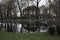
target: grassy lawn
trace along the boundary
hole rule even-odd
[[[11,33],[7,32],[0,32],[0,40],[60,40],[60,35],[58,35],[52,36],[47,33],[15,33],[9,32]]]

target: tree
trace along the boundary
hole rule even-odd
[[[60,34],[60,3],[59,5],[60,0],[57,0],[56,3],[57,4],[56,7],[56,11],[57,15],[56,18],[56,22],[57,28],[56,26],[57,30],[57,33]]]
[[[26,20],[25,19],[29,22],[26,24],[28,26],[26,27],[29,33],[29,31],[36,31],[38,27],[39,28],[41,26],[37,26],[37,23],[40,24],[36,21],[35,23],[35,20],[40,19],[38,18],[36,19],[36,7],[38,10],[38,14],[40,14],[39,11],[40,13],[40,9],[35,6],[28,6],[27,8],[23,9],[23,16],[21,17],[26,17],[22,20]],[[23,24],[24,24],[24,23],[23,22]],[[34,25],[35,25],[35,26],[34,27]],[[24,26],[24,28],[25,28],[25,27]]]
[[[56,27],[58,31],[60,27],[59,28],[60,24],[59,26],[60,22],[59,19],[60,21],[59,17],[60,13],[59,12],[59,0],[52,0],[54,1],[49,0],[50,5],[49,6],[49,12],[50,10],[49,14],[50,12],[52,16],[52,21],[49,22],[51,22],[51,26],[53,25],[57,26]],[[52,10],[52,11],[51,12],[51,10]]]
[[[55,35],[55,27],[51,27],[53,26],[49,27],[49,32],[51,35]]]
[[[13,10],[17,10],[15,9],[15,5],[14,5],[16,0],[4,0],[5,3],[3,4],[4,6],[4,11],[5,17],[2,19],[5,20],[5,26],[7,27],[7,31],[14,31],[12,29],[12,25],[11,21],[13,21],[11,19],[13,16],[11,12],[12,12],[12,8]],[[8,24],[8,20],[10,20],[9,22]],[[9,24],[10,22],[10,26]],[[15,14],[15,16],[16,16],[16,15]],[[6,26],[6,24],[7,24],[7,25]]]

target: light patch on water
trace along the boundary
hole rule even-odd
[[[21,30],[22,24],[17,24],[17,32],[20,32]]]

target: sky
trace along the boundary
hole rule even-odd
[[[0,4],[2,1],[3,0],[0,0]]]
[[[39,6],[45,5],[47,1],[48,3],[48,0],[42,0],[39,2]],[[2,3],[2,0],[0,0],[0,3]],[[37,0],[35,0],[34,3],[37,3],[35,1]]]
[[[39,6],[44,5],[49,1],[47,0],[41,0],[39,4]]]
[[[42,0],[39,2],[39,6],[45,5],[48,1],[49,0]],[[34,3],[37,3],[35,1],[37,0],[35,0]]]
[[[0,0],[0,4],[4,4],[8,1],[10,0]]]

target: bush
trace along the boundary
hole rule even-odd
[[[55,27],[49,27],[49,32],[51,35],[55,35]]]
[[[57,34],[60,34],[60,26],[57,26]]]

